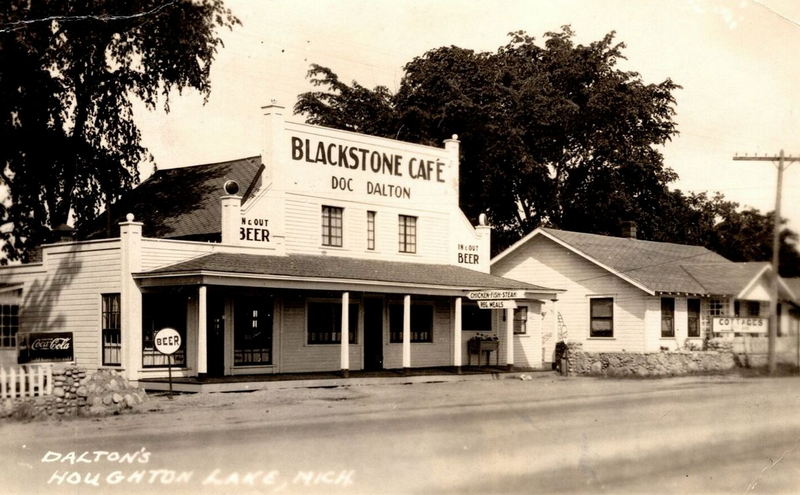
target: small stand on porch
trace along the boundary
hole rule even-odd
[[[476,354],[478,357],[478,366],[481,366],[481,354],[486,353],[486,366],[490,365],[490,356],[491,352],[495,352],[496,360],[496,366],[499,365],[499,341],[495,339],[487,339],[477,336],[468,340],[467,344],[468,352],[468,365],[471,365],[472,354]]]

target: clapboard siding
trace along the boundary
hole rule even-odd
[[[585,350],[595,352],[624,350],[629,351],[645,351],[645,311],[649,297],[647,293],[539,234],[492,266],[492,274],[567,291],[558,297],[557,310],[563,317],[569,341],[582,342]],[[589,296],[608,296],[614,298],[614,337],[610,339],[589,339]],[[552,303],[547,303],[544,309],[547,313],[542,325],[546,328],[554,328],[553,318],[557,317]],[[549,361],[552,350],[551,343],[546,343],[545,360]]]
[[[141,267],[142,271],[149,271],[160,267],[167,266],[185,261],[200,256],[211,253],[215,245],[211,244],[167,241],[161,241],[153,239],[143,239],[141,251]]]
[[[302,196],[289,195],[285,202],[286,252],[316,255],[325,254],[335,256],[358,257],[396,261],[401,260],[426,263],[448,263],[449,218],[446,214],[411,208],[379,208],[354,202],[320,200]],[[321,205],[343,207],[343,247],[321,246]],[[417,216],[417,254],[407,254],[398,252],[399,215]],[[377,211],[375,228],[376,246],[375,250],[367,250],[367,210]]]
[[[73,332],[74,342],[74,356],[78,365],[91,369],[98,368],[100,356],[101,311],[101,294],[120,292],[120,245],[118,239],[103,242],[45,247],[42,267],[46,272],[40,272],[25,282],[20,319],[20,332],[31,332],[66,331]]]

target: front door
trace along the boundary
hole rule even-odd
[[[379,370],[383,369],[383,301],[381,298],[369,297],[364,297],[364,370]]]
[[[213,295],[209,294],[207,301],[207,376],[214,377],[224,376],[225,309],[224,298],[219,295]]]

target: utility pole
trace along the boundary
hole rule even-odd
[[[768,330],[768,369],[771,376],[776,370],[776,351],[778,316],[777,312],[778,308],[779,272],[779,262],[781,219],[781,204],[783,173],[789,163],[800,161],[800,157],[785,156],[781,149],[778,156],[733,156],[734,161],[762,161],[777,162],[778,173],[777,178],[776,199],[774,211],[773,228],[772,267],[770,310]]]

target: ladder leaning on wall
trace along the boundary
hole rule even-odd
[[[557,322],[558,330],[557,341],[566,341],[567,337],[567,327],[564,321],[562,314],[559,312],[557,312]]]

